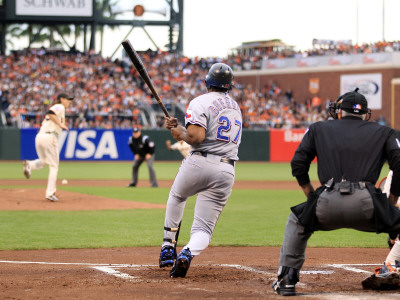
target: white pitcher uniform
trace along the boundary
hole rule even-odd
[[[49,167],[49,171],[48,182],[46,192],[46,199],[56,192],[56,184],[58,172],[59,160],[58,137],[62,130],[58,125],[51,121],[49,116],[47,114],[43,121],[38,134],[36,135],[35,142],[36,151],[39,158],[31,161],[27,161],[31,171],[43,168],[48,165]],[[65,107],[61,104],[55,104],[48,109],[54,112],[61,124],[65,124]]]
[[[183,141],[179,141],[171,145],[171,149],[174,150],[178,150],[182,155],[185,158],[190,155],[191,148],[190,145]]]

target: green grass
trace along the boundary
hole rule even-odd
[[[76,179],[111,179],[130,180],[131,176],[132,162],[128,161],[118,162],[69,162],[61,161],[59,169],[59,178]],[[290,163],[273,163],[259,162],[255,163],[243,162],[238,162],[236,168],[236,180],[280,180],[287,181],[294,180],[291,174]],[[174,178],[180,166],[180,162],[162,162],[156,161],[154,164],[158,179],[166,180]],[[21,162],[0,162],[0,179],[23,179]],[[43,179],[47,178],[48,172],[48,168],[35,171],[32,175],[32,179]],[[148,179],[148,171],[147,166],[144,162],[139,170],[140,179]],[[310,174],[312,180],[317,180],[316,169],[316,165],[312,163]]]
[[[160,246],[163,237],[164,209],[77,211],[70,212],[48,211],[8,211],[0,210],[0,250],[27,249],[88,248],[115,247]],[[234,190],[218,222],[211,245],[218,246],[281,246],[285,225],[292,206],[305,201],[302,191],[262,190]],[[387,236],[344,229],[328,232],[316,232],[309,241],[310,247],[386,247]],[[142,188],[129,189],[122,187],[108,187],[60,186],[59,189],[131,201],[154,203],[167,203],[169,188]],[[59,178],[78,179],[92,179],[88,175],[101,179],[129,179],[131,162],[111,163],[81,163],[61,162]],[[238,163],[236,170],[237,180],[295,180],[290,176],[290,164],[251,163]],[[188,199],[182,223],[182,229],[179,239],[179,246],[183,245],[189,240],[190,228],[193,220],[195,197]],[[22,179],[22,167],[20,162],[0,162],[0,179]],[[158,177],[162,179],[173,179],[179,167],[178,163],[156,162]],[[34,173],[34,178],[47,178],[47,168],[43,171]],[[146,166],[142,166],[141,180],[147,179]],[[316,169],[314,164],[311,170],[311,177],[316,179]],[[20,188],[20,186],[6,187],[0,183],[0,190],[7,188]],[[39,188],[30,185],[23,188]],[[387,174],[387,165],[386,167],[382,174]]]

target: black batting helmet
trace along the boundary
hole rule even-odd
[[[207,88],[214,87],[222,88],[223,89],[230,90],[232,87],[233,72],[231,68],[227,65],[223,63],[214,63],[209,70],[207,77],[206,75],[205,83]]]

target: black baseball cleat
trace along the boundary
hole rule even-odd
[[[161,248],[161,251],[159,259],[159,267],[161,268],[166,267],[173,266],[176,258],[176,252],[173,246],[165,246]]]
[[[273,283],[272,287],[277,294],[284,296],[295,296],[296,294],[295,286],[296,284],[299,280],[299,270],[293,268],[281,266],[278,273],[278,279]]]
[[[177,257],[174,265],[170,273],[170,276],[174,278],[179,277],[185,277],[188,270],[190,266],[191,261],[193,258],[189,248],[182,250]]]
[[[134,183],[130,183],[125,187],[136,187],[136,184]]]

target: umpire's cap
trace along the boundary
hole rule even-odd
[[[66,93],[61,93],[57,96],[57,100],[61,100],[59,99],[63,98],[70,100],[72,100],[75,98],[71,96]]]
[[[338,107],[339,108],[343,109],[345,111],[356,114],[365,114],[369,112],[368,105],[368,103],[364,95],[358,93],[358,89],[357,87],[354,91],[345,93],[338,98],[336,102]]]

